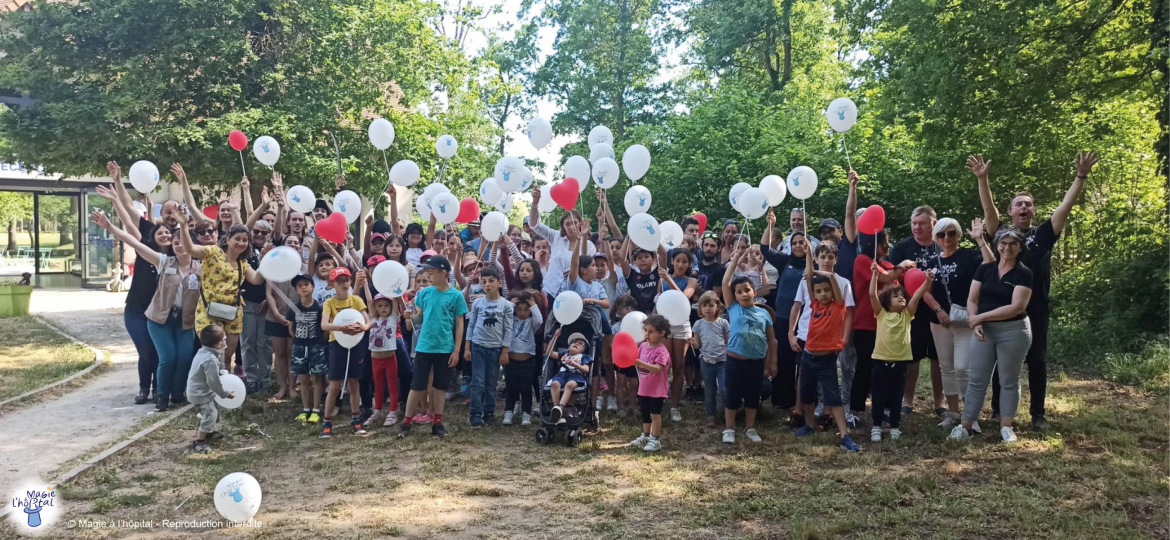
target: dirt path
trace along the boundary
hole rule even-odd
[[[124,327],[122,313],[125,295],[89,290],[37,290],[33,295],[30,311],[45,318],[70,335],[111,355],[113,368],[81,387],[57,398],[18,408],[0,416],[0,487],[6,489],[25,479],[39,477],[48,482],[47,475],[75,457],[103,449],[121,438],[125,432],[154,410],[150,405],[135,405],[132,400],[137,389],[136,351]]]

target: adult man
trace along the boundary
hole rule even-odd
[[[1051,282],[1051,263],[1052,249],[1057,241],[1074,205],[1084,189],[1084,184],[1098,158],[1094,151],[1081,151],[1075,162],[1076,176],[1060,205],[1054,210],[1050,219],[1038,226],[1032,226],[1036,211],[1033,196],[1027,192],[1019,192],[1012,198],[1008,212],[1012,222],[1001,227],[1014,227],[1024,234],[1026,251],[1020,259],[1033,273],[1033,293],[1026,309],[1030,322],[1032,341],[1024,363],[1028,366],[1031,424],[1034,429],[1045,429],[1047,425],[1045,414],[1046,376],[1046,355],[1049,314],[1048,296]],[[989,163],[980,155],[968,157],[967,169],[977,177],[981,204],[984,209],[984,231],[998,231],[1001,226],[1000,217],[989,186]],[[1000,387],[997,376],[993,382],[993,418],[998,418]]]
[[[947,315],[942,312],[940,305],[927,290],[922,300],[928,307],[929,311],[920,309],[911,324],[911,337],[912,361],[907,368],[907,378],[901,414],[910,414],[913,410],[914,392],[918,378],[920,361],[929,357],[934,405],[936,414],[944,415],[949,411],[943,404],[941,371],[938,362],[938,355],[930,328],[930,323],[948,324]],[[939,255],[941,248],[933,239],[933,228],[937,220],[935,211],[930,206],[919,206],[912,211],[911,222],[912,237],[902,239],[891,247],[888,257],[889,262],[898,265],[906,261],[912,261],[919,268],[924,268]]]
[[[696,276],[699,288],[703,291],[713,291],[722,299],[722,292],[721,286],[726,266],[720,262],[721,246],[719,235],[712,231],[703,233],[700,244],[701,252],[701,261],[699,262]],[[696,294],[695,298],[701,295]]]
[[[790,230],[781,243],[778,249],[786,254],[791,255],[791,240],[793,232],[800,232],[805,234],[810,244],[810,252],[815,253],[816,248],[819,244],[819,240],[815,238],[807,237],[805,214],[803,208],[797,207],[791,210],[790,215]]]
[[[700,232],[698,220],[692,215],[689,215],[682,220],[681,225],[684,230],[684,234],[693,236],[697,239]]]
[[[270,337],[264,334],[265,319],[264,310],[278,306],[266,306],[266,284],[254,285],[245,281],[241,289],[240,295],[244,302],[243,330],[240,335],[240,349],[243,362],[246,385],[249,393],[266,390],[269,386],[272,360],[272,347]],[[259,265],[259,255],[272,236],[272,226],[266,220],[255,220],[251,225],[252,246],[248,258],[249,265],[255,270]]]

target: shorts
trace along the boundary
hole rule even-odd
[[[416,352],[414,360],[414,370],[410,387],[411,391],[426,391],[428,386],[428,379],[433,371],[433,379],[430,385],[437,390],[447,391],[453,370],[447,366],[452,353],[432,353]]]
[[[725,396],[725,408],[732,410],[737,410],[742,407],[746,409],[758,409],[760,403],[761,385],[764,379],[765,359],[741,359],[729,356],[726,361],[725,368],[725,378],[727,385]]]
[[[277,322],[265,320],[264,335],[271,337],[276,337],[285,338],[290,337],[288,327]]]
[[[817,389],[818,383],[823,391],[824,406],[829,407],[835,407],[842,406],[841,391],[838,380],[837,363],[837,353],[815,356],[806,350],[802,354],[800,362],[800,385],[801,403],[805,405],[814,405],[817,401]]]
[[[639,395],[638,400],[642,418],[644,424],[652,422],[652,415],[661,415],[666,397],[652,397]]]
[[[215,427],[218,419],[218,411],[214,399],[205,403],[197,404],[200,420],[198,432],[208,434],[216,431]]]
[[[911,323],[911,337],[912,361],[916,362],[928,357],[932,362],[938,362],[939,358],[938,354],[929,325],[924,324],[916,325]]]
[[[626,377],[636,379],[638,376],[637,367],[633,366],[622,368],[615,368],[616,373],[620,374]]]
[[[675,339],[690,339],[692,334],[692,330],[691,326],[683,324],[684,325],[670,325],[669,333],[667,337]]]
[[[559,382],[562,388],[566,387],[569,381],[573,381],[577,383],[577,387],[585,387],[587,383],[584,377],[578,372],[561,371],[552,377],[546,385],[550,389],[553,382]]]
[[[291,367],[291,371],[293,375],[322,376],[326,374],[329,364],[326,353],[327,347],[325,343],[317,343],[306,345],[298,345],[294,343],[292,348]]]
[[[365,354],[365,350],[358,350],[360,346],[356,346],[352,349],[346,349],[335,341],[328,344],[328,358],[327,381],[357,380],[361,377]]]

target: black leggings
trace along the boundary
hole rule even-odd
[[[725,408],[733,411],[738,410],[741,406],[746,409],[759,409],[762,382],[764,379],[765,359],[740,359],[728,356],[725,366],[725,377],[727,385],[725,396]]]
[[[511,360],[504,367],[506,399],[505,411],[513,411],[517,400],[520,401],[522,413],[531,414],[532,410],[533,388],[529,383],[536,375],[537,371],[536,367],[538,362],[535,356],[524,361]]]
[[[907,377],[907,368],[910,362],[903,361],[891,362],[879,360],[874,360],[872,369],[873,375],[873,413],[873,427],[880,427],[884,419],[888,420],[891,429],[900,428],[900,421],[902,401],[904,396]],[[883,412],[889,410],[888,419]]]
[[[658,397],[638,396],[638,400],[643,424],[647,424],[652,423],[652,415],[661,415],[664,403],[666,398]]]
[[[876,330],[861,330],[855,329],[852,334],[857,356],[856,364],[849,398],[850,402],[850,409],[856,412],[864,412],[866,408],[866,402],[870,394],[873,371],[873,361],[872,356],[876,339]],[[901,405],[899,401],[899,409]]]

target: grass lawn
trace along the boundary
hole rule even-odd
[[[0,318],[0,400],[15,396],[64,378],[91,365],[94,359],[90,350],[63,337],[31,317]]]
[[[56,538],[176,537],[195,532],[226,538],[382,538],[386,537],[481,538],[1165,538],[1170,535],[1167,454],[1170,431],[1166,399],[1100,380],[1060,378],[1049,385],[1051,431],[1041,434],[1021,428],[1017,445],[1003,446],[994,428],[970,443],[949,443],[933,415],[917,413],[904,419],[902,440],[872,443],[858,430],[862,453],[849,455],[837,448],[830,433],[798,440],[772,416],[760,422],[764,444],[721,445],[718,431],[705,428],[701,404],[686,404],[682,425],[666,422],[663,453],[647,455],[626,445],[641,429],[632,419],[615,420],[574,448],[535,445],[532,428],[496,426],[471,430],[462,403],[448,408],[449,439],[434,440],[423,425],[409,438],[397,441],[387,429],[362,439],[349,434],[343,422],[332,440],[318,439],[316,429],[291,423],[299,405],[249,400],[243,408],[223,414],[226,436],[209,455],[185,455],[197,420],[189,413],[63,488],[65,519],[219,519],[210,494],[219,477],[241,470],[256,476],[264,490],[259,529],[54,531]]]

